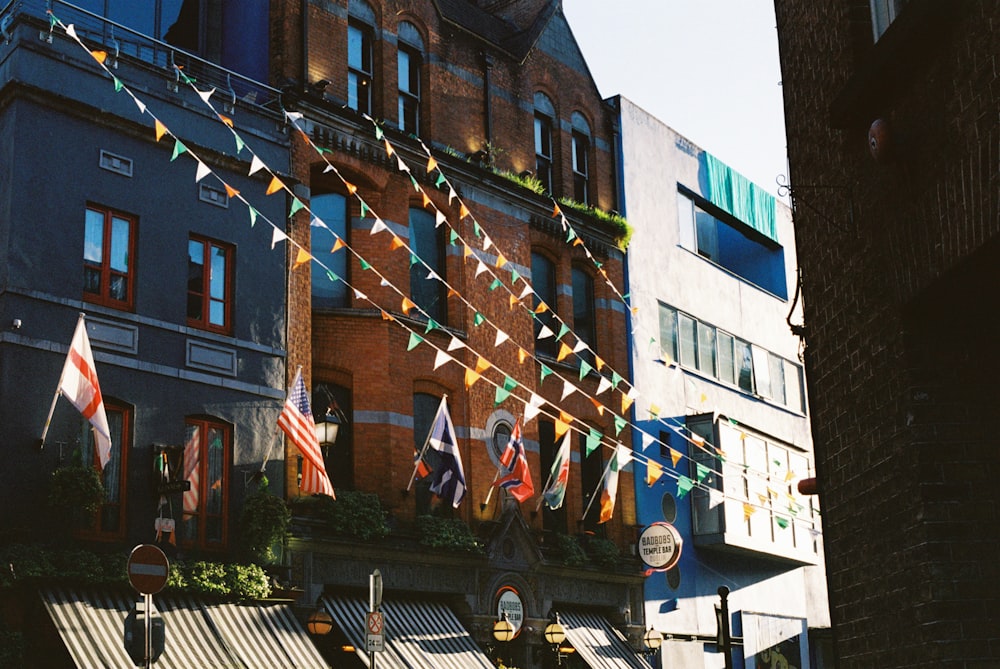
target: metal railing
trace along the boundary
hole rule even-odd
[[[60,33],[60,29],[50,27],[49,13],[65,25],[72,24],[78,37],[84,42],[105,48],[112,64],[125,60],[160,70],[178,86],[181,82],[177,66],[201,88],[213,87],[220,93],[229,93],[228,104],[235,108],[237,102],[277,113],[282,112],[281,91],[174,46],[63,0],[10,0],[0,11],[0,40],[9,41],[13,24],[19,21],[36,22],[42,30]]]

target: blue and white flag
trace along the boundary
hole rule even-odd
[[[430,491],[444,500],[450,501],[453,507],[458,507],[466,493],[466,484],[463,467],[453,424],[447,409],[446,397],[442,397],[441,403],[434,419],[428,440],[429,446],[439,453],[441,463],[434,468]]]

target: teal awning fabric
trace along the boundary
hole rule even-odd
[[[776,201],[774,197],[742,175],[706,151],[704,154],[708,185],[707,200],[735,217],[748,226],[777,242],[776,219]]]

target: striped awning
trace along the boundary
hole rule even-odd
[[[402,600],[384,600],[380,609],[384,616],[384,651],[377,653],[377,668],[384,669],[494,669],[494,666],[479,648],[451,610],[444,604],[424,601]],[[356,653],[366,667],[370,666],[366,649],[365,623],[368,610],[367,602],[357,598],[328,596],[323,598],[323,605],[356,649]]]
[[[567,639],[587,665],[592,669],[653,669],[648,661],[638,654],[630,647],[625,638],[605,617],[593,613],[569,610],[560,610],[560,619],[565,631]]]
[[[164,622],[166,641],[164,651],[154,665],[159,669],[205,669],[213,667],[323,668],[328,666],[287,604],[256,603],[246,604],[222,603],[195,596],[168,594],[154,596],[153,601]],[[41,597],[75,665],[90,669],[134,666],[123,647],[124,619],[138,598],[131,591],[98,589],[92,590],[53,587],[40,590]]]

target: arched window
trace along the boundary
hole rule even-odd
[[[544,492],[546,484],[551,484],[550,477],[558,449],[558,445],[555,438],[555,427],[552,421],[540,419],[538,423],[539,439],[540,467],[538,492]],[[565,534],[568,530],[566,505],[565,503],[558,509],[552,509],[546,504],[541,505],[543,512],[542,516],[543,528],[548,531]]]
[[[411,299],[426,315],[442,324],[446,322],[447,314],[446,288],[443,282],[446,278],[445,269],[446,254],[443,234],[435,225],[435,216],[423,209],[414,207],[409,210],[409,246],[422,262],[417,262],[410,265],[410,287]]]
[[[102,481],[104,486],[104,500],[84,532],[97,538],[112,540],[123,538],[125,533],[125,500],[127,465],[127,456],[131,449],[131,438],[132,408],[105,396],[104,402],[111,438],[111,450],[110,459],[101,472]],[[83,427],[85,433],[80,441],[83,445],[82,462],[100,468],[98,455],[95,446],[93,432],[89,423],[84,420]]]
[[[534,322],[535,347],[536,353],[555,358],[556,348],[555,336],[558,332],[557,320],[554,314],[557,307],[555,266],[551,260],[540,252],[532,251],[531,256],[531,283],[534,291],[533,298],[533,307],[536,311],[541,303],[545,303],[548,309],[536,315]],[[548,328],[553,334],[540,339],[543,328]]]
[[[419,455],[423,449],[442,398],[427,393],[413,393],[413,422],[414,456]],[[436,450],[429,448],[423,454],[422,462],[418,467],[418,479],[415,485],[416,512],[417,516],[431,514],[433,495],[430,490],[434,468],[438,466],[440,457]],[[440,510],[447,513],[451,508],[450,504],[440,505]]]
[[[313,195],[310,205],[313,215],[321,220],[330,231],[317,227],[313,228],[311,234],[311,254],[317,261],[312,264],[312,308],[349,307],[348,274],[348,251],[341,249],[333,253],[336,235],[349,244],[349,222],[346,196],[336,193]],[[332,276],[328,275],[328,269]]]
[[[372,114],[372,98],[374,86],[374,60],[375,14],[370,5],[360,0],[350,0],[348,10],[349,14],[348,25],[348,107],[362,113]]]
[[[225,548],[227,538],[229,469],[232,449],[232,434],[230,426],[212,418],[192,417],[185,420],[185,439],[183,459],[184,478],[190,482],[190,488],[183,495],[183,514],[178,533],[185,546],[204,548]]]
[[[420,132],[421,72],[422,71],[424,46],[422,37],[414,25],[406,21],[399,23],[397,56],[398,70],[398,125],[401,130],[419,136]]]
[[[574,112],[571,117],[572,129],[572,152],[574,187],[574,200],[586,204],[591,204],[591,187],[589,181],[589,157],[591,145],[591,134],[589,125],[580,113]]]
[[[555,109],[553,103],[544,93],[536,92],[534,96],[534,138],[536,161],[536,176],[541,182],[547,192],[553,193],[552,173],[553,157],[553,148],[552,135],[555,124]]]
[[[583,520],[585,532],[604,537],[604,527],[599,523],[601,506],[600,499],[603,488],[602,483],[605,463],[602,458],[602,450],[600,446],[587,456],[587,435],[579,434],[577,437],[581,468],[582,501],[586,514]]]

